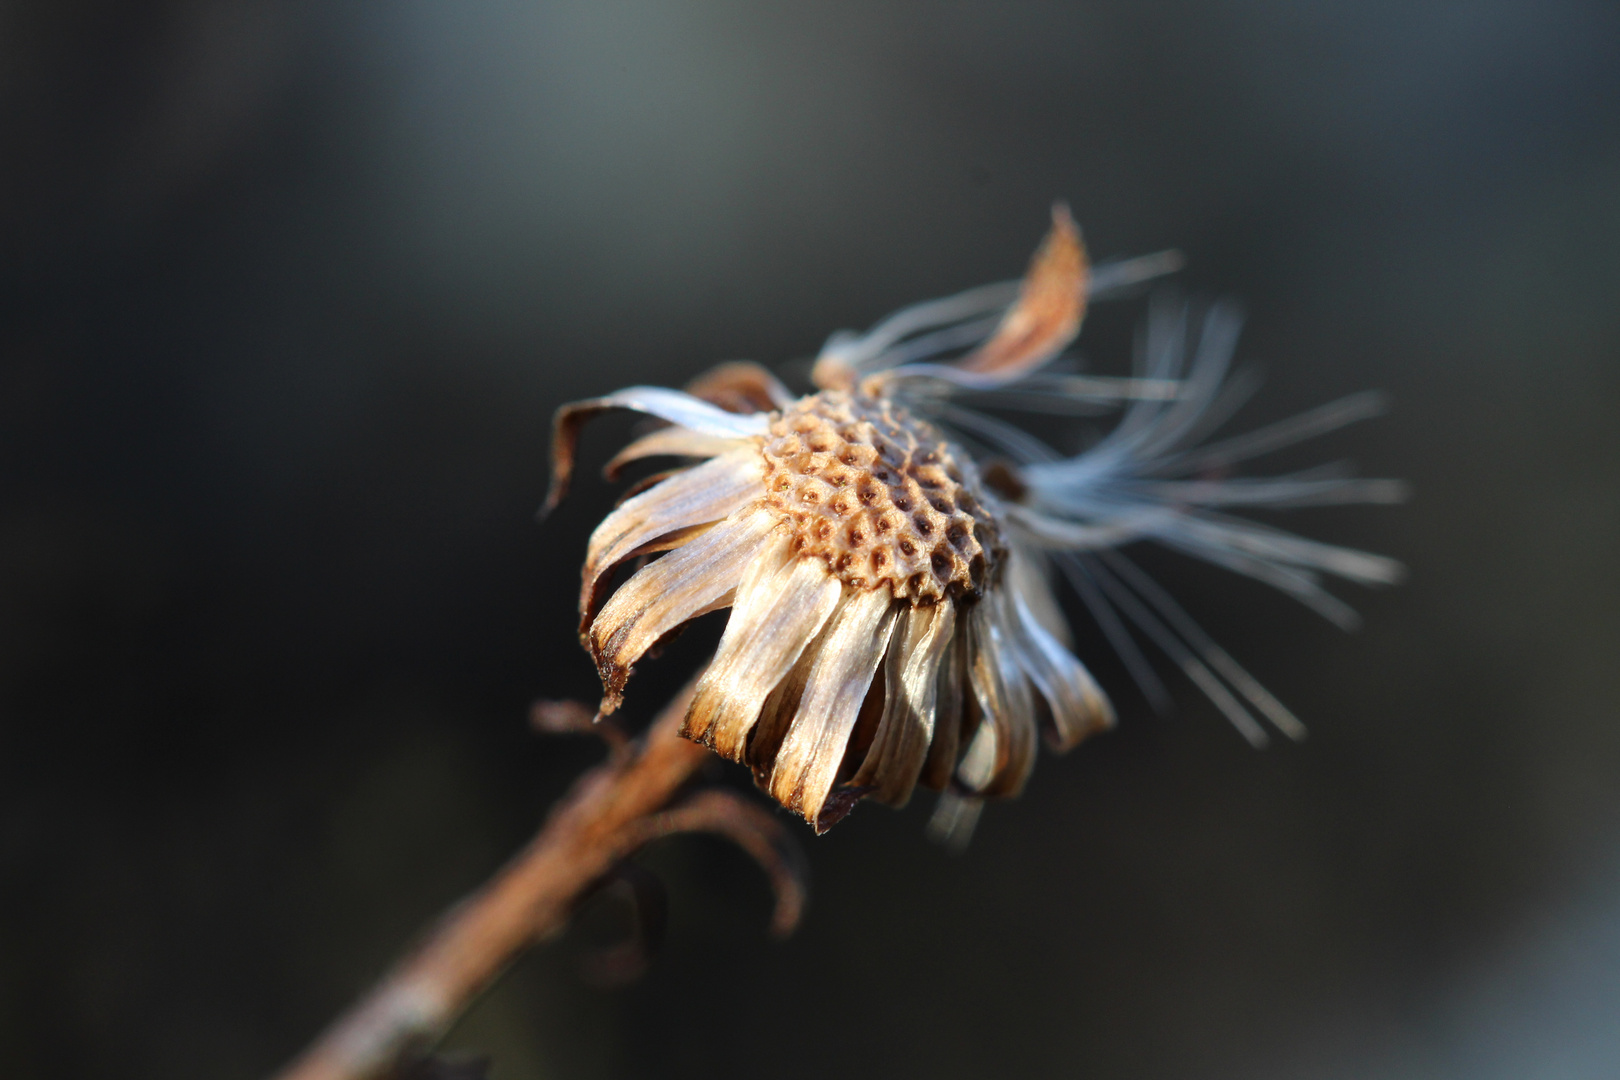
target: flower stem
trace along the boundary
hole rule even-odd
[[[584,774],[556,806],[534,839],[484,886],[449,911],[415,949],[278,1076],[277,1080],[360,1080],[385,1076],[406,1056],[427,1050],[507,967],[532,944],[562,931],[578,902],[622,860],[651,836],[646,821],[666,807],[709,754],[678,734],[694,687],[690,684],[669,703],[636,746]]]

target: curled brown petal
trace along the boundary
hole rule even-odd
[[[685,392],[735,413],[773,412],[793,402],[794,396],[768,369],[753,361],[729,361],[714,366],[688,383]]]
[[[1052,209],[1053,225],[1034,256],[1024,279],[1017,302],[1008,311],[990,338],[954,366],[967,372],[1013,378],[1056,356],[1078,333],[1085,311],[1089,268],[1080,233],[1065,204],[1059,202]]]

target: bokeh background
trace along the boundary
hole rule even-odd
[[[1241,296],[1251,316],[1242,351],[1269,379],[1237,424],[1252,426],[1364,387],[1390,391],[1393,414],[1284,457],[1279,467],[1344,456],[1415,486],[1410,506],[1300,513],[1292,523],[1312,534],[1397,555],[1413,570],[1403,588],[1353,596],[1367,626],[1347,636],[1263,587],[1171,557],[1146,560],[1207,627],[1313,727],[1310,741],[1254,752],[1167,666],[1181,709],[1156,717],[1081,619],[1081,645],[1121,704],[1121,729],[1039,769],[1025,799],[990,811],[968,853],[953,858],[921,837],[929,807],[865,808],[809,848],[814,905],[795,939],[769,941],[767,886],[744,856],[708,838],[667,841],[644,858],[672,890],[671,938],[645,980],[608,991],[580,978],[581,955],[615,933],[611,909],[525,961],[454,1033],[453,1047],[492,1052],[499,1080],[568,1076],[1601,1077],[1620,1067],[1620,212],[1620,8],[1595,0],[1434,3],[636,3],[17,0],[0,8],[0,1053],[7,1077],[262,1077],[291,1056],[432,917],[498,866],[597,747],[526,730],[529,700],[595,692],[570,619],[584,537],[614,493],[592,481],[550,522],[535,524],[554,406],[634,381],[678,385],[715,360],[744,356],[793,369],[836,327],[864,327],[897,305],[1020,273],[1054,197],[1068,198],[1099,257],[1181,247],[1194,293]],[[1096,371],[1123,371],[1141,302],[1098,310],[1083,341]],[[638,675],[629,715],[644,719],[697,660],[710,625]],[[586,442],[589,467],[628,429],[608,420]]]

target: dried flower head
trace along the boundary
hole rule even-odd
[[[565,492],[580,424],[605,409],[635,409],[668,423],[625,447],[606,467],[611,478],[628,462],[666,456],[697,463],[649,478],[596,528],[588,546],[580,598],[581,636],[603,679],[602,715],[618,708],[634,664],[693,617],[730,607],[725,633],[687,712],[685,735],[752,769],[759,785],[821,832],[866,796],[900,806],[918,783],[949,793],[939,820],[947,832],[969,828],[979,799],[1018,793],[1033,767],[1037,730],[1059,751],[1115,723],[1110,702],[1069,648],[1069,631],[1050,585],[1052,568],[1062,570],[1152,700],[1165,694],[1124,623],[1130,623],[1180,665],[1254,743],[1266,739],[1251,707],[1293,738],[1303,727],[1118,549],[1150,539],[1278,586],[1343,624],[1353,616],[1320,586],[1323,573],[1374,585],[1396,580],[1401,568],[1381,557],[1317,543],[1228,515],[1227,507],[1397,500],[1401,486],[1322,470],[1264,479],[1228,477],[1231,464],[1376,412],[1376,398],[1360,395],[1261,431],[1201,446],[1248,392],[1226,376],[1239,322],[1229,308],[1159,303],[1152,312],[1135,377],[1120,380],[1043,371],[1077,336],[1088,301],[1176,268],[1174,253],[1091,268],[1069,212],[1061,204],[1023,282],[993,285],[901,310],[864,335],[840,333],[828,341],[811,375],[819,391],[797,399],[757,364],[724,364],[682,391],[640,386],[563,408],[557,417],[551,507]],[[1067,457],[981,408],[1077,413],[1124,404],[1116,427],[1088,451]],[[615,571],[640,564],[615,590]]]

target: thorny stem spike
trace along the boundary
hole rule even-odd
[[[790,929],[804,898],[798,880],[784,870],[785,863],[766,854],[776,822],[744,821],[747,814],[719,796],[701,795],[683,807],[669,809],[674,798],[711,754],[679,734],[695,683],[687,686],[666,706],[640,742],[583,775],[553,810],[539,832],[491,881],[447,913],[422,943],[278,1076],[277,1080],[363,1080],[387,1076],[404,1060],[431,1047],[478,996],[528,947],[563,930],[579,901],[613,873],[619,862],[649,841],[678,831],[716,831],[733,839],[762,861],[779,893],[774,931]]]

